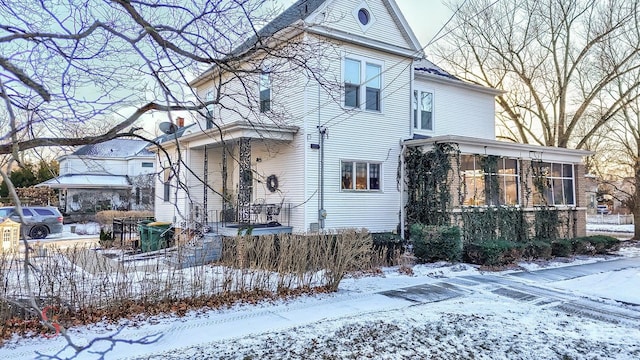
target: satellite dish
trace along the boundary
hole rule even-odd
[[[167,134],[171,134],[175,133],[178,129],[178,127],[174,124],[170,122],[163,122],[159,124],[159,128],[163,133]]]

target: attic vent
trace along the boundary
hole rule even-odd
[[[370,15],[368,11],[366,9],[362,8],[358,11],[358,19],[361,24],[366,26],[369,23],[370,19]]]
[[[363,32],[366,32],[369,27],[375,22],[375,18],[371,10],[366,1],[362,1],[353,11],[353,15],[358,24],[361,28]]]

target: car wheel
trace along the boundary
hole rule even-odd
[[[44,239],[49,234],[49,230],[44,226],[42,225],[38,225],[33,227],[30,231],[29,236],[34,239]]]

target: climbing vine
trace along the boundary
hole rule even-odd
[[[436,144],[430,151],[423,153],[419,148],[408,148],[405,154],[405,173],[408,197],[406,207],[407,224],[420,223],[426,225],[447,225],[451,222],[449,212],[452,200],[451,191],[451,159],[458,154],[457,146],[450,144]]]

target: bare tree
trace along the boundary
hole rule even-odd
[[[625,82],[617,98],[610,95],[611,88],[618,85],[616,79],[640,71],[640,10],[638,0],[467,0],[449,26],[449,31],[435,50],[439,63],[447,64],[454,74],[471,82],[507,90],[506,94],[497,97],[499,134],[502,138],[513,141],[550,146],[585,148],[590,138],[631,102],[635,100],[639,83]],[[579,131],[580,125],[586,121],[592,126],[586,131]]]
[[[610,155],[606,160],[602,177],[607,185],[614,189],[613,195],[631,210],[634,216],[634,239],[640,239],[640,185],[640,136],[640,101],[638,97],[640,90],[636,90],[635,93],[626,93],[627,83],[640,83],[640,72],[618,79],[617,87],[612,89],[611,95],[617,97],[625,97],[629,100],[624,108],[618,113],[606,127],[604,142]]]
[[[227,1],[221,0],[188,2],[176,1],[151,2],[130,0],[70,0],[63,2],[0,1],[0,92],[1,105],[0,112],[0,172],[20,210],[20,203],[7,175],[13,165],[22,163],[25,152],[52,147],[66,147],[96,143],[123,136],[133,136],[145,139],[140,123],[146,114],[159,113],[169,121],[175,111],[187,111],[204,116],[207,108],[213,105],[226,107],[227,111],[240,111],[246,116],[246,107],[228,105],[234,103],[245,105],[255,99],[255,84],[263,68],[262,60],[268,57],[280,80],[289,73],[303,73],[329,87],[335,79],[322,79],[323,70],[316,59],[325,56],[327,44],[310,41],[289,28],[297,22],[282,22],[289,30],[275,26],[262,28],[279,9],[273,8],[268,0]],[[188,84],[198,74],[225,73],[224,81],[242,84],[234,93],[216,91],[216,97],[203,99]],[[67,339],[71,348],[77,352],[86,351],[87,347],[75,345],[64,329],[41,316],[41,321],[52,329],[57,328]],[[287,114],[276,108],[260,121],[280,122]],[[40,316],[43,312],[33,298],[30,307]],[[30,271],[28,250],[24,259],[25,273]],[[187,172],[189,167],[178,157],[175,161]],[[100,341],[121,341],[114,338],[101,338]],[[216,88],[221,89],[226,84],[218,83]],[[141,339],[140,343],[147,343],[151,339]],[[24,280],[29,289],[29,276]]]

